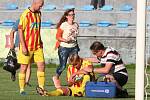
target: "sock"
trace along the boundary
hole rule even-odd
[[[37,75],[39,87],[42,87],[40,88],[44,89],[45,79],[45,72],[41,72],[37,71]]]
[[[20,92],[24,91],[25,83],[25,74],[21,73],[19,73],[19,82]]]
[[[48,96],[63,96],[63,91],[60,89],[58,89],[47,93]]]

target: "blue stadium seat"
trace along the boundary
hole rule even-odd
[[[94,6],[92,5],[86,5],[82,7],[81,6],[81,10],[86,11],[90,11],[94,10]]]
[[[53,24],[53,22],[49,20],[50,21],[41,22],[41,26],[44,27],[51,27]]]
[[[127,28],[129,24],[130,23],[126,20],[119,20],[116,25],[118,28]]]
[[[13,26],[15,22],[15,21],[8,19],[10,20],[6,20],[2,22],[2,26]]]
[[[13,3],[9,3],[6,5],[6,9],[9,10],[14,10],[18,9],[18,8],[17,4]]]
[[[128,4],[125,4],[120,7],[120,11],[129,11],[133,10],[133,9],[132,5]]]
[[[46,5],[42,8],[47,11],[51,11],[56,9],[56,6],[54,5],[49,4],[47,5]]]
[[[113,6],[111,5],[105,5],[101,8],[100,9],[100,10],[105,11],[112,11],[113,10]]]
[[[113,24],[110,23],[112,22],[107,21],[99,21],[97,24],[97,26],[102,27],[107,27]]]
[[[63,9],[65,10],[70,9],[72,9],[76,7],[73,5],[65,5]]]
[[[89,21],[84,20],[79,22],[79,27],[88,27],[92,25],[93,24]]]

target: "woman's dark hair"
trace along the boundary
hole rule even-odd
[[[62,23],[66,21],[67,21],[66,15],[67,17],[69,13],[69,12],[73,11],[74,13],[74,8],[66,10],[58,23],[56,27],[57,28],[59,28]]]
[[[95,41],[90,47],[90,50],[105,50],[105,49],[104,45],[100,42],[99,41]]]

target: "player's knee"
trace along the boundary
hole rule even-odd
[[[23,64],[20,66],[20,73],[25,73],[27,69],[27,65]]]
[[[38,71],[42,71],[41,72],[45,71],[45,66],[44,62],[39,62],[41,63],[37,63],[38,69]]]

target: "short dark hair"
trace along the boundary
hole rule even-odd
[[[104,45],[100,42],[98,41],[97,41],[93,42],[94,43],[90,46],[90,50],[105,50],[105,49]]]

